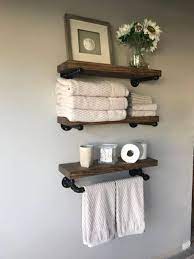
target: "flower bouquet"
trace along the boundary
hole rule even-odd
[[[134,67],[148,67],[148,65],[144,60],[144,54],[147,52],[154,52],[157,48],[158,43],[160,39],[160,37],[161,31],[159,26],[154,22],[150,20],[146,19],[144,19],[143,23],[137,22],[133,22],[130,24],[125,24],[120,27],[116,32],[116,36],[120,43],[124,45],[128,45],[133,49],[133,53],[130,65]]]

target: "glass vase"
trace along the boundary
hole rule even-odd
[[[141,68],[148,68],[148,63],[146,63],[145,59],[144,55],[145,57],[145,53],[142,51],[138,49],[133,49],[132,52],[130,63],[130,67]]]

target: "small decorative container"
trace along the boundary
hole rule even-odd
[[[99,147],[100,152],[99,157],[99,163],[115,164],[118,160],[117,153],[117,146],[119,145],[115,144],[103,144],[100,146]]]
[[[80,163],[81,167],[84,167],[89,168],[93,163],[94,147],[93,145],[81,145],[80,148]]]
[[[147,158],[147,150],[148,146],[146,142],[144,141],[138,141],[134,144],[137,144],[138,148],[139,146],[140,152],[140,158],[138,159],[142,160]]]

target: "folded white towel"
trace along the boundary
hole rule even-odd
[[[152,97],[150,96],[146,96],[138,95],[134,93],[131,93],[129,97],[129,104],[133,105],[136,104],[152,104]]]
[[[131,98],[143,100],[141,99],[145,100],[149,100],[153,98],[150,96],[145,96],[133,93],[130,94]]]
[[[58,78],[57,81],[56,89],[56,93],[61,93],[70,96],[74,95],[75,96],[79,95],[84,96],[92,96],[113,97],[121,97],[128,96],[129,94],[129,90],[121,83],[117,81],[116,82],[105,80],[98,80],[92,79],[91,81],[84,79],[86,80],[76,79],[68,79]]]
[[[137,117],[148,116],[156,116],[156,111],[141,111],[133,110],[129,109],[128,114],[131,116]]]
[[[135,104],[131,105],[131,103],[129,107],[133,110],[140,111],[156,111],[157,109],[157,104]]]
[[[60,107],[58,106],[56,107],[57,111],[57,116],[61,117],[65,117],[70,121],[90,122],[110,121],[118,121],[123,120],[125,119],[127,114],[126,110],[112,110],[104,111],[90,110],[72,109],[64,107]]]
[[[145,105],[152,104],[152,100],[142,100],[134,99],[130,99],[129,101],[129,105],[135,105],[137,104],[141,105]]]
[[[107,242],[115,237],[115,182],[108,182],[106,183],[102,183],[89,186],[85,186],[85,191],[82,195],[82,225],[83,243],[91,247]]]
[[[127,108],[128,104],[127,98],[125,97],[120,97],[116,98],[112,97],[96,97],[76,96],[66,96],[58,93],[57,98],[57,105],[62,107],[65,106],[69,108],[77,109],[90,110],[123,110]]]
[[[117,232],[119,237],[123,237],[123,236],[135,234],[139,234],[143,233],[145,229],[144,214],[144,205],[143,182],[143,178],[141,177],[132,177],[134,178],[125,179],[116,181],[116,212]]]

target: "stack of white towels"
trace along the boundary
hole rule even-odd
[[[126,97],[130,94],[128,90],[122,83],[115,81],[101,80],[73,79],[68,79],[58,78],[56,85],[57,107],[56,105],[57,112],[57,116],[62,117],[66,117],[70,121],[92,122],[109,121],[117,121],[126,119],[127,114],[126,110],[128,105],[128,101]]]
[[[153,103],[152,97],[150,96],[146,96],[140,95],[133,93],[131,93],[129,97],[128,115],[136,117],[141,116],[156,116],[157,108],[157,104]]]

